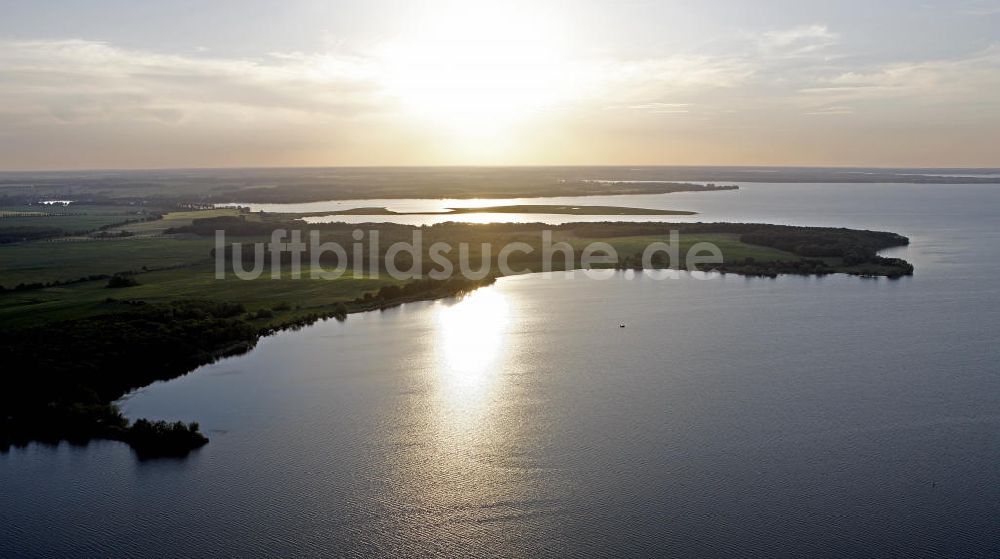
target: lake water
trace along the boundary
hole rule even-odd
[[[839,276],[655,280],[649,274],[611,273],[607,279],[525,276],[508,278],[459,300],[428,302],[326,322],[265,338],[255,350],[133,394],[123,405],[130,416],[200,421],[213,442],[184,460],[139,462],[123,444],[102,441],[85,447],[31,445],[0,456],[0,557],[161,557],[419,556],[996,557],[1000,554],[1000,270],[1000,185],[745,185],[740,191],[659,195],[666,207],[699,211],[698,219],[850,226],[894,231],[911,237],[911,246],[890,251],[916,264],[916,276],[895,281]],[[651,207],[649,197],[596,197],[570,202]]]
[[[693,222],[743,221],[808,225],[839,226],[878,228],[889,219],[931,212],[972,212],[979,217],[994,208],[973,207],[981,194],[998,190],[996,185],[858,184],[737,183],[741,189],[715,192],[680,192],[667,194],[497,199],[381,199],[347,200],[286,204],[239,203],[256,211],[304,213],[343,210],[368,207],[384,207],[397,212],[443,212],[450,208],[482,207],[523,204],[612,206],[694,211],[696,215],[585,216],[556,214],[368,215],[341,215],[306,218],[310,222],[380,223],[385,222],[425,225],[450,221],[482,223],[489,222],[541,222],[554,224],[587,221],[646,221]]]

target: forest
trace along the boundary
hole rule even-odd
[[[159,380],[171,379],[220,358],[249,351],[262,336],[284,328],[297,328],[325,318],[344,320],[349,312],[387,308],[409,301],[455,296],[492,282],[491,278],[481,281],[454,279],[445,281],[419,280],[400,286],[387,286],[332,307],[328,312],[290,315],[278,326],[258,322],[292,310],[286,305],[278,304],[264,311],[249,312],[241,303],[210,301],[179,301],[162,304],[148,304],[143,301],[107,299],[106,304],[114,310],[96,316],[15,329],[0,329],[0,350],[5,357],[4,375],[0,376],[0,450],[34,441],[53,442],[64,440],[81,443],[94,438],[121,440],[132,445],[140,456],[177,455],[208,442],[195,425],[157,423],[140,419],[130,425],[114,402],[131,391]]]

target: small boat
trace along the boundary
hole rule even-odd
[[[624,328],[626,327],[625,323],[619,323],[619,328]]]

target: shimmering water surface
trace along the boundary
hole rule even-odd
[[[506,279],[458,300],[417,303],[268,337],[253,351],[144,390],[123,402],[128,415],[200,421],[213,442],[184,460],[138,462],[125,445],[105,441],[82,448],[34,446],[0,455],[0,556],[239,557],[348,556],[795,556],[997,557],[1000,553],[1000,314],[1000,185],[746,185],[740,191],[578,199],[570,203],[687,209],[703,212],[694,219],[832,225],[890,230],[912,237],[912,246],[891,252],[916,264],[916,276],[893,282],[841,276],[656,280],[648,274],[610,273],[606,279],[527,276]]]

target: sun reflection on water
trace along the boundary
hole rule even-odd
[[[516,419],[516,398],[512,393],[509,352],[517,343],[520,302],[502,287],[495,285],[479,289],[458,300],[442,301],[434,305],[432,342],[434,349],[432,361],[417,369],[427,389],[414,392],[405,399],[414,405],[404,406],[406,431],[392,454],[392,467],[384,495],[393,495],[390,510],[401,510],[386,527],[414,541],[446,541],[449,537],[472,542],[482,535],[482,521],[496,522],[498,518],[521,514],[521,502],[530,502],[530,490],[520,471],[512,465],[520,454],[518,448],[521,424]],[[498,552],[510,555],[501,547]]]
[[[439,393],[444,407],[448,412],[464,414],[482,412],[497,378],[506,334],[509,323],[509,300],[495,288],[483,288],[472,293],[453,305],[440,307],[436,317],[439,331],[438,352],[439,361],[438,372]]]

